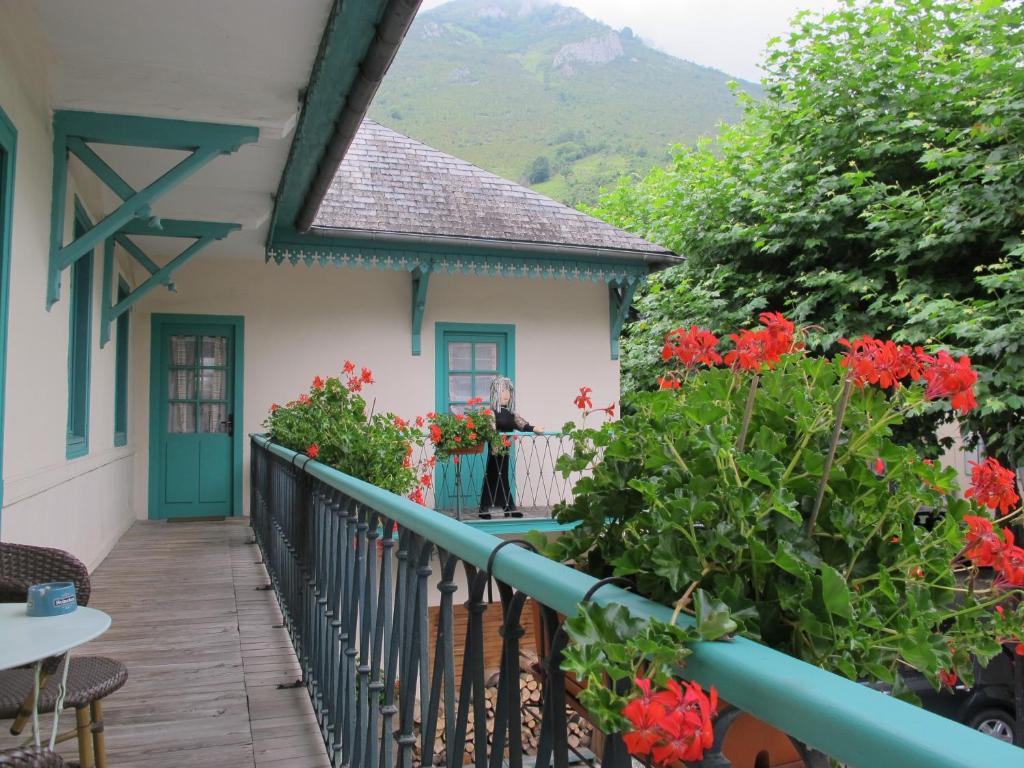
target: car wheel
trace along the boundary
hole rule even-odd
[[[1001,709],[992,708],[981,711],[973,715],[967,723],[968,726],[1000,740],[1012,744],[1014,740],[1015,721],[1009,713]]]

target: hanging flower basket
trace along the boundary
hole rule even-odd
[[[458,456],[465,455],[477,455],[482,453],[485,446],[485,442],[480,442],[476,444],[447,451],[448,455],[454,455]]]

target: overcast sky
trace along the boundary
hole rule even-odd
[[[793,15],[800,10],[829,10],[839,6],[839,0],[559,0],[561,4],[573,6],[590,16],[618,29],[627,26],[651,44],[673,55],[721,70],[732,75],[755,81],[761,78],[757,65],[769,39],[784,34]],[[446,0],[423,0],[422,9],[429,9],[443,4]]]

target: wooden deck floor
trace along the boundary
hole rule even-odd
[[[252,535],[242,522],[160,523],[136,522],[94,574],[91,605],[112,615],[111,630],[76,653],[116,657],[128,666],[127,685],[104,701],[109,762],[112,768],[262,768],[267,765],[294,768],[327,768],[329,763],[305,688],[279,690],[276,685],[296,681],[300,671],[281,620],[273,592],[256,590],[268,581],[256,547],[245,543]],[[5,727],[0,736],[0,747],[13,743]],[[76,754],[74,740],[60,750],[70,757]],[[74,722],[73,714],[61,723]]]

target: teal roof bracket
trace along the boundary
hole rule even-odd
[[[208,236],[204,236],[188,247],[152,274],[129,294],[112,306],[107,300],[103,303],[99,345],[103,346],[111,339],[111,325],[135,303],[159,286],[168,284],[172,274],[189,262],[197,254],[213,242],[222,239]],[[240,224],[224,224],[225,227],[231,227],[230,231],[240,228]],[[104,283],[103,291],[109,291]],[[226,231],[223,237],[227,237]]]
[[[622,329],[627,318],[634,294],[643,279],[633,279],[633,280],[609,282],[610,335],[611,359],[618,360],[620,353],[620,337]]]
[[[428,285],[431,270],[430,265],[414,269],[411,273],[412,291],[411,324],[411,355],[420,357],[421,351],[421,331],[423,318],[425,311]]]
[[[50,252],[47,291],[47,309],[60,299],[60,274],[102,242],[106,241],[139,217],[150,220],[147,226],[160,230],[162,224],[151,215],[151,204],[219,155],[234,153],[241,145],[258,140],[259,131],[254,127],[71,111],[57,111],[54,116],[54,153]],[[67,191],[67,163],[71,152],[122,200],[121,205],[70,243],[64,246],[64,215]],[[143,189],[135,190],[89,147],[88,143],[96,143],[188,151],[188,156]],[[208,237],[192,232],[175,236]],[[166,234],[159,231],[146,234]]]

